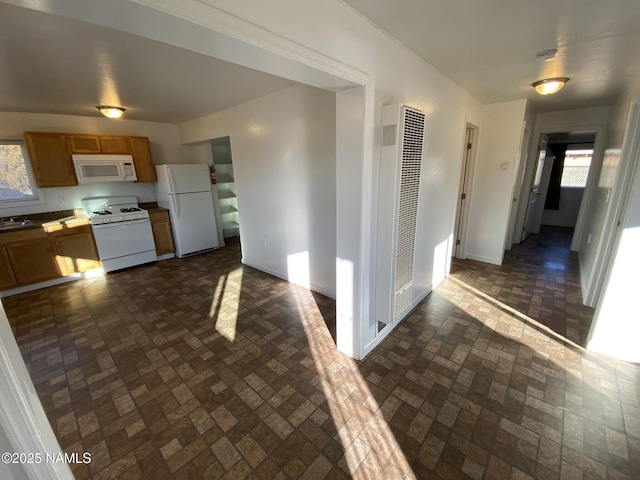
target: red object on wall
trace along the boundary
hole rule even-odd
[[[214,166],[210,166],[210,172],[211,184],[214,185],[217,183],[216,175],[216,171]]]

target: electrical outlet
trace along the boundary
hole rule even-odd
[[[68,203],[68,197],[65,195],[59,195],[59,199],[60,205],[67,205]]]

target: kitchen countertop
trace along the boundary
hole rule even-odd
[[[54,231],[63,228],[70,228],[86,224],[90,224],[82,209],[75,209],[73,210],[67,210],[41,213],[26,215],[15,215],[7,218],[16,218],[16,225],[9,228],[3,229],[0,223],[0,234],[8,232],[13,232],[22,230],[43,228],[47,231]],[[147,210],[151,213],[162,211],[167,211],[167,209],[158,206],[157,202],[139,203],[140,208]],[[28,223],[24,225],[20,224],[23,219],[29,219]]]
[[[74,226],[83,220],[87,220],[81,209],[69,210],[23,215],[10,216],[16,220],[16,225],[9,228],[2,228],[0,223],[0,234],[7,232],[12,232],[29,229],[50,228],[58,226]],[[29,219],[27,224],[20,224],[25,219]]]
[[[144,209],[148,211],[150,214],[153,213],[163,211],[168,211],[168,209],[161,207],[158,206],[157,202],[149,202],[147,203],[141,203],[140,202],[139,207]]]

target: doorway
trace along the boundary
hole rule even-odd
[[[547,151],[548,135],[541,135],[538,144],[531,185],[529,189],[526,215],[522,231],[521,241],[525,241],[532,231],[539,232],[539,226],[535,224],[536,213],[540,204],[542,176],[547,155]],[[541,201],[544,202],[544,197]]]
[[[465,134],[465,142],[464,146],[459,188],[454,229],[454,244],[452,250],[452,256],[456,258],[465,258],[464,249],[464,242],[469,206],[473,160],[475,158],[477,134],[477,127],[467,123]]]
[[[588,206],[593,179],[591,157],[596,158],[599,154],[600,141],[599,128],[594,130],[537,132],[537,141],[535,149],[531,153],[535,154],[535,160],[529,168],[528,181],[523,183],[521,195],[521,199],[527,199],[527,203],[521,211],[520,223],[514,227],[514,240],[525,241],[530,233],[539,233],[542,225],[573,228],[571,250],[579,250],[582,233],[583,218]]]
[[[225,243],[230,239],[236,239],[236,244],[239,240],[240,234],[240,228],[238,207],[230,139],[229,135],[211,140],[212,158],[215,171],[216,180],[215,189],[217,193],[217,203],[220,220],[220,226]]]

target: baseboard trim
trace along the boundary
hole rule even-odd
[[[286,275],[281,272],[271,269],[262,265],[250,263],[242,259],[243,264],[256,269],[273,276],[281,279],[290,283],[309,289],[309,290],[323,295],[335,300],[336,298],[335,290],[333,291],[323,286],[311,283],[309,286],[297,284],[289,280]]]

